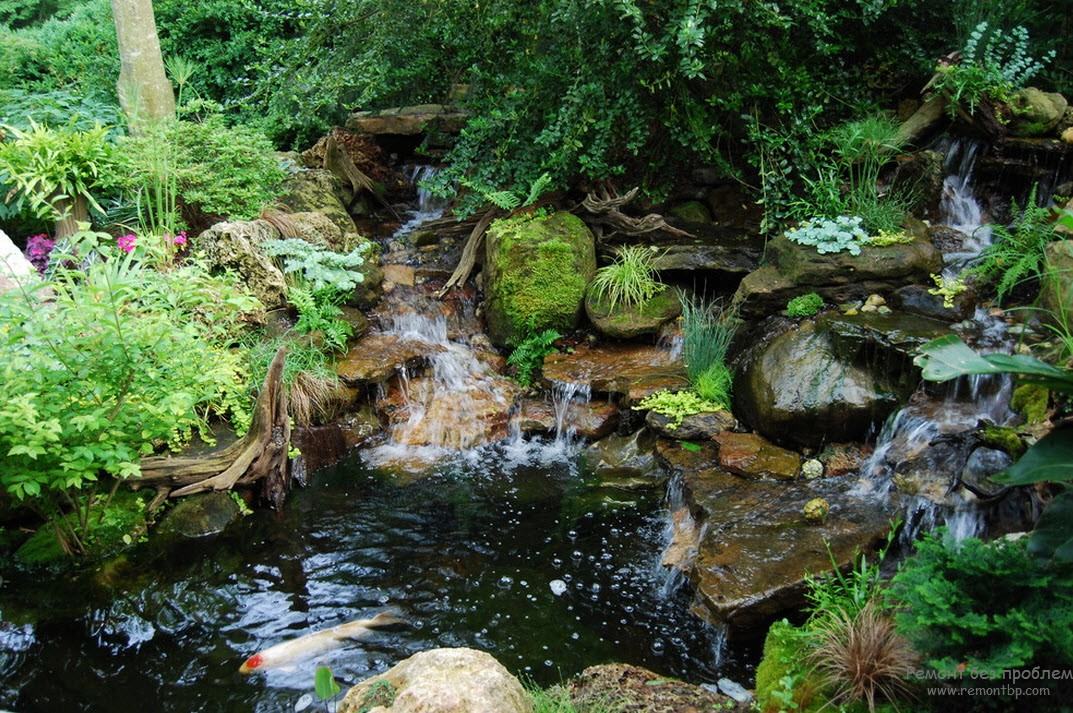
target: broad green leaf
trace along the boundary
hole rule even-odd
[[[1056,429],[1030,447],[1020,459],[998,475],[994,476],[995,481],[1010,485],[1027,485],[1042,482],[1068,482],[1073,479],[1073,427]]]
[[[1052,501],[1044,511],[1033,532],[1028,546],[1029,552],[1039,557],[1050,558],[1066,563],[1073,562],[1073,490],[1061,494]]]
[[[998,354],[981,355],[969,347],[956,335],[947,335],[931,341],[921,347],[914,361],[922,370],[923,379],[934,381],[946,381],[960,376],[988,374],[1010,374],[1020,377],[1023,381],[1042,385],[1054,391],[1073,394],[1073,372],[1055,367],[1030,356]]]
[[[335,680],[331,669],[327,666],[318,666],[315,672],[315,692],[318,698],[322,701],[327,701],[332,699],[341,692],[341,688]]]

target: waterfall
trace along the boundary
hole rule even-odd
[[[890,417],[879,435],[874,452],[861,468],[862,479],[854,491],[859,495],[886,495],[893,487],[892,480],[899,465],[920,460],[914,465],[953,478],[964,463],[944,462],[941,454],[928,450],[937,437],[971,430],[984,419],[1002,426],[1014,417],[1009,408],[1013,380],[1007,375],[979,375],[959,378],[938,388],[936,393],[918,392],[909,404]],[[964,234],[963,250],[946,254],[944,274],[954,277],[991,242],[991,228],[984,223],[984,212],[974,193],[973,174],[977,159],[985,145],[975,140],[951,139],[946,147],[946,175],[940,207],[940,223]],[[954,540],[983,534],[985,527],[983,515],[973,495],[959,488],[938,498],[918,494],[910,499],[906,507],[903,539],[907,544],[923,532],[945,524]],[[985,352],[1010,352],[1013,346],[1003,321],[978,307],[972,321],[973,346]]]
[[[418,164],[406,167],[404,171],[408,182],[416,188],[418,202],[415,209],[408,211],[404,221],[395,232],[395,238],[408,234],[422,224],[442,217],[447,207],[446,200],[429,192],[422,184],[427,180],[434,178],[441,169],[435,166]]]
[[[940,206],[940,219],[942,224],[965,235],[962,251],[946,255],[946,271],[951,277],[955,276],[966,263],[979,255],[981,251],[991,244],[992,234],[990,226],[984,223],[983,210],[974,193],[973,177],[978,156],[986,145],[982,141],[971,139],[951,139],[947,147],[944,164],[947,174],[944,180]]]
[[[576,445],[576,429],[571,418],[571,411],[575,403],[586,404],[591,401],[591,387],[587,384],[555,382],[552,389],[552,395],[555,418],[555,435],[553,443],[558,448],[567,451]]]

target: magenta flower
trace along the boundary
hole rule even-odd
[[[117,247],[124,252],[129,254],[135,249],[137,237],[133,234],[127,234],[118,237],[116,241],[117,243]]]
[[[50,258],[50,254],[55,245],[55,241],[49,238],[44,234],[39,234],[28,237],[27,241],[25,254],[32,265],[36,268],[39,273],[43,275],[49,263]]]
[[[187,235],[185,231],[180,231],[172,240],[173,244],[177,246],[185,246],[188,241]]]

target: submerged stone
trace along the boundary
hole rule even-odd
[[[590,440],[600,439],[610,434],[618,423],[619,411],[617,406],[607,400],[583,401],[574,400],[565,405],[562,427],[571,429],[576,436]],[[548,399],[527,398],[522,400],[518,418],[522,432],[527,434],[536,433],[548,434],[556,432],[558,425],[555,405]]]
[[[585,385],[594,393],[606,393],[624,397],[628,406],[657,391],[668,388],[684,388],[689,384],[682,362],[669,351],[656,346],[625,344],[581,345],[571,353],[553,353],[544,358],[543,373],[546,382]]]
[[[213,492],[185,497],[176,505],[168,511],[154,531],[154,536],[170,541],[177,541],[200,538],[218,534],[241,516],[240,508],[231,496],[230,492]]]
[[[488,653],[467,648],[439,648],[418,653],[397,664],[384,673],[365,680],[349,690],[339,705],[339,713],[435,713],[531,713],[533,709],[531,700],[520,683],[507,669]]]

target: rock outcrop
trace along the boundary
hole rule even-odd
[[[571,702],[579,713],[588,713],[598,711],[614,711],[618,713],[700,713],[704,711],[732,711],[737,709],[733,700],[699,686],[663,676],[637,666],[615,663],[589,667],[568,683],[568,688]]]
[[[688,382],[682,362],[668,350],[655,346],[628,344],[581,345],[571,353],[553,353],[544,358],[543,373],[546,382],[584,385],[594,394],[611,394],[625,399],[625,405],[630,405],[657,391],[668,388],[685,388]]]
[[[661,327],[675,318],[681,313],[682,307],[677,291],[668,287],[639,306],[616,305],[614,309],[609,308],[606,300],[597,297],[592,289],[588,290],[585,301],[585,310],[589,319],[600,333],[613,339],[630,339],[645,335],[658,333]]]
[[[484,277],[486,317],[489,337],[498,345],[518,345],[530,332],[551,329],[565,331],[574,328],[578,323],[586,289],[596,270],[594,235],[581,220],[568,212],[559,212],[546,217],[521,216],[493,223],[487,234]]]
[[[280,233],[275,226],[264,220],[216,223],[198,236],[197,244],[204,254],[210,269],[232,271],[239,275],[251,293],[259,299],[267,310],[286,305],[286,284],[282,273],[271,258],[264,253],[260,246],[264,241],[280,239]]]
[[[532,713],[532,702],[520,683],[506,668],[487,653],[467,648],[442,648],[420,652],[397,664],[384,673],[365,680],[349,690],[339,705],[338,713]]]
[[[37,272],[35,268],[4,232],[0,229],[0,293],[16,288],[20,284],[37,278]]]

